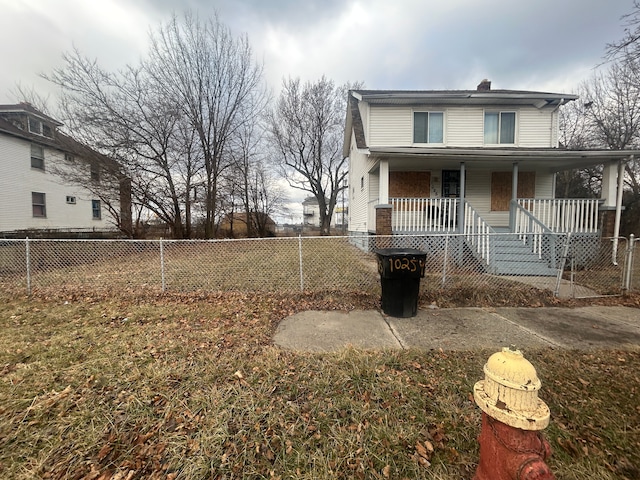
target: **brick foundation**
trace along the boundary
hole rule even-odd
[[[615,219],[616,213],[615,209],[600,209],[601,225],[602,238],[606,238],[613,237],[614,235]]]
[[[388,204],[384,204],[375,206],[376,216],[376,235],[392,235],[392,205]]]

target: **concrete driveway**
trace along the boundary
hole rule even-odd
[[[273,342],[284,349],[315,352],[340,350],[348,346],[365,349],[407,349],[412,348],[453,350],[498,349],[504,346],[515,345],[519,348],[551,347],[573,349],[640,349],[640,308],[591,306],[576,308],[461,308],[419,310],[415,318],[393,318],[374,310],[345,312],[310,311],[298,313],[283,320],[277,329]]]

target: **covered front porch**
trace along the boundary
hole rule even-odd
[[[624,170],[624,163],[629,157],[629,151],[569,151],[554,149],[441,149],[425,149],[401,148],[372,150],[376,162],[369,172],[370,191],[368,215],[369,232],[380,234],[399,234],[509,232],[522,234],[540,232],[594,234],[617,237],[619,232]],[[600,198],[555,199],[555,174],[561,171],[587,167],[602,164],[603,174]]]

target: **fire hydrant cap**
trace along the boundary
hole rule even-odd
[[[513,348],[506,347],[490,357],[484,367],[485,379],[476,383],[474,387],[474,398],[479,407],[490,416],[508,425],[526,430],[542,430],[549,424],[550,414],[548,406],[538,398],[538,391],[541,387],[541,383],[532,364],[526,360],[520,351]]]

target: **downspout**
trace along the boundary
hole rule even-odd
[[[613,265],[617,266],[617,254],[619,239],[620,225],[622,204],[624,180],[624,161],[621,159],[618,164],[618,182],[616,200],[616,206],[614,226],[614,232],[612,256],[612,261]],[[628,158],[632,161],[633,155]]]

